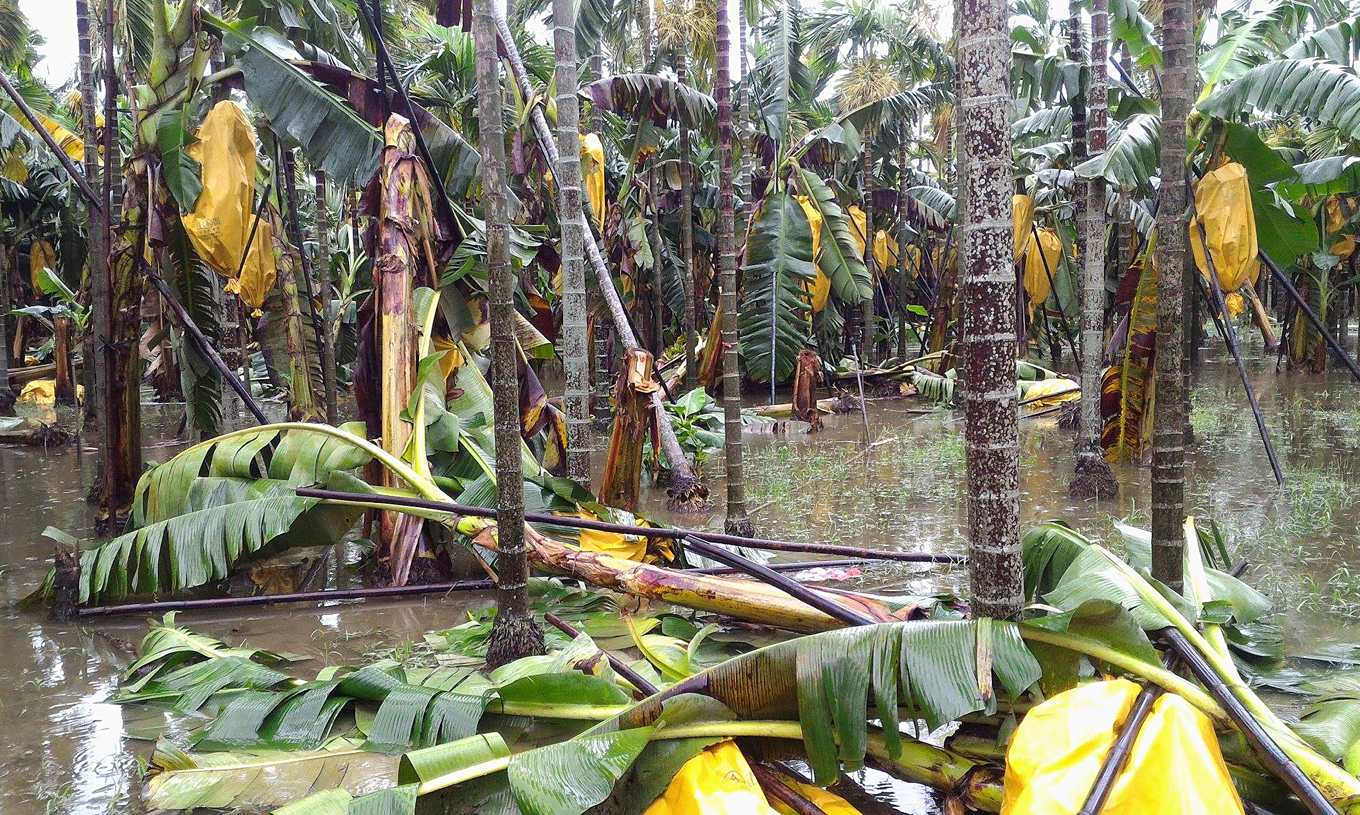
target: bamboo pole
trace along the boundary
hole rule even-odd
[[[1100,815],[1116,780],[1126,764],[1138,735],[1155,701],[1160,694],[1160,688],[1149,683],[1143,687],[1124,723],[1114,744],[1103,762],[1085,802],[1077,815]]]
[[[1330,348],[1345,364],[1355,378],[1360,382],[1360,366],[1356,362],[1340,344],[1335,337],[1304,299],[1287,275],[1276,264],[1265,251],[1260,251],[1260,258],[1291,299],[1303,312],[1312,325],[1324,338]]]

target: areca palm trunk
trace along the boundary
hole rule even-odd
[[[88,0],[75,0],[78,46],[78,83],[81,102],[81,131],[84,144],[84,177],[91,186],[95,185],[99,170],[98,143],[95,117],[96,105],[92,59],[92,22]],[[93,310],[107,309],[107,255],[104,249],[103,212],[87,205],[88,274]],[[99,422],[98,400],[94,397],[98,393],[96,355],[97,342],[94,332],[88,332],[83,341],[83,377],[87,382],[86,416]],[[99,432],[101,445],[104,434]]]
[[[691,176],[691,152],[690,133],[688,127],[682,122],[679,127],[680,175],[680,239],[681,267],[680,272],[684,301],[684,307],[681,319],[683,338],[684,367],[683,386],[687,392],[696,382],[695,359],[696,330],[695,288],[693,258],[693,182]],[[688,80],[688,56],[682,52],[677,55],[675,66],[678,84],[685,85]]]
[[[1080,418],[1076,448],[1075,472],[1069,490],[1073,497],[1101,498],[1114,497],[1118,491],[1118,484],[1102,453],[1100,403],[1104,336],[1103,329],[1106,234],[1106,189],[1102,179],[1097,177],[1087,182],[1084,210],[1079,216],[1079,230],[1084,236],[1085,248],[1083,252],[1081,314]],[[1107,134],[1106,63],[1108,56],[1108,0],[1093,0],[1091,8],[1090,80],[1085,107],[1087,153],[1097,157],[1105,152]]]
[[[1161,108],[1160,180],[1155,259],[1158,273],[1155,375],[1157,391],[1154,408],[1152,471],[1152,574],[1178,591],[1181,585],[1185,481],[1184,470],[1185,383],[1183,379],[1184,295],[1187,196],[1186,191],[1186,119],[1190,102],[1190,75],[1193,64],[1193,44],[1190,36],[1191,0],[1166,0],[1163,12],[1163,61]]]
[[[508,256],[508,215],[505,196],[506,176],[502,93],[497,45],[497,14],[493,0],[475,0],[473,28],[481,155],[481,170],[486,237],[491,333],[491,385],[494,396],[494,411],[499,539],[497,610],[488,645],[487,665],[495,667],[544,650],[543,634],[530,613],[527,591],[528,567],[524,538],[524,487],[521,458],[521,430],[514,301],[515,275]],[[579,145],[572,145],[570,152],[579,156]],[[562,164],[557,162],[553,170],[560,175]]]
[[[862,207],[865,218],[863,259],[870,282],[870,296],[864,299],[861,305],[861,327],[860,348],[861,362],[866,365],[872,362],[875,356],[874,350],[875,326],[876,259],[874,255],[874,231],[873,220],[874,212],[871,189],[872,137],[866,132],[862,148],[860,178],[860,184],[862,196]]]
[[[1008,118],[1011,105],[1008,76],[1010,54],[1005,0],[962,0],[959,45],[960,104],[964,167],[961,183],[967,191],[960,243],[963,334],[962,344],[968,493],[969,565],[972,605],[977,615],[1000,618],[1015,617],[1023,607],[1023,577],[1019,540],[1017,400],[1014,387],[1016,334],[1015,277],[1012,266],[1011,149]]]
[[[730,8],[728,0],[718,0],[716,33],[717,63],[714,92],[717,109],[717,138],[719,177],[719,211],[716,238],[721,312],[721,341],[723,346],[722,401],[724,416],[724,449],[726,476],[726,507],[725,528],[730,534],[753,535],[753,527],[746,511],[740,394],[740,379],[737,322],[738,307],[734,236],[734,220],[732,91],[730,77],[731,40],[730,31]]]
[[[908,162],[908,139],[910,134],[909,125],[905,122],[900,125],[898,155],[898,201],[896,210],[897,220],[896,229],[898,278],[896,312],[897,329],[896,344],[896,356],[899,363],[907,358],[907,345],[908,313],[906,309],[908,293],[910,272],[907,249],[908,243],[908,225],[906,204],[909,185]]]
[[[558,155],[557,176],[558,217],[562,232],[561,251],[562,281],[562,350],[564,370],[564,404],[567,428],[567,476],[581,484],[590,484],[591,422],[589,411],[589,365],[586,318],[587,309],[584,260],[585,221],[581,185],[577,55],[575,45],[575,4],[570,0],[553,0]]]

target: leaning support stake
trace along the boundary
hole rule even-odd
[[[1126,764],[1138,735],[1155,701],[1160,694],[1160,688],[1149,683],[1143,687],[1136,699],[1113,746],[1104,761],[1083,806],[1077,815],[1100,815],[1116,780]]]
[[[92,208],[102,213],[104,209],[104,204],[89,185],[87,180],[77,169],[68,155],[62,150],[31,108],[2,72],[0,72],[0,85],[16,106],[55,156],[67,174],[76,185],[81,194]]]
[[[1216,267],[1207,239],[1207,234],[1202,219],[1196,218],[1198,234],[1209,271],[1208,275],[1213,308],[1222,318],[1223,339],[1233,359],[1252,411],[1256,425],[1277,484],[1283,486],[1284,476],[1257,398],[1251,384],[1238,346],[1235,329],[1228,314]]]
[[[1222,707],[1234,724],[1245,736],[1253,751],[1268,770],[1281,779],[1298,798],[1311,815],[1339,815],[1338,811],[1301,769],[1281,749],[1217,674],[1201,654],[1182,633],[1174,628],[1167,628],[1160,633],[1173,651],[1208,692]]]
[[[268,420],[259,405],[230,367],[226,365],[217,351],[197,326],[165,282],[154,271],[146,275],[153,285],[170,307],[184,331],[188,334],[198,350],[218,371],[235,392],[239,395],[258,423],[265,424]]]

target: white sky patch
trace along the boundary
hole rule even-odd
[[[36,65],[35,73],[52,86],[60,86],[75,76],[78,51],[74,4],[71,0],[19,0],[20,9],[28,19],[30,26],[46,40],[38,49],[44,58]]]

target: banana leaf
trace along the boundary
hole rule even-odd
[[[1127,318],[1127,336],[1122,355],[1103,373],[1101,395],[1102,432],[1101,442],[1107,459],[1113,462],[1129,458],[1138,459],[1150,443],[1156,345],[1157,271],[1150,261],[1138,269],[1131,269],[1129,274],[1139,273],[1137,287]]]
[[[741,356],[748,378],[758,382],[784,382],[792,375],[798,352],[809,343],[810,311],[807,288],[815,277],[811,229],[803,209],[785,190],[766,198],[748,236],[745,261],[742,271],[743,287],[739,321]]]
[[[856,305],[873,296],[872,282],[850,230],[849,219],[836,200],[835,194],[819,176],[805,169],[799,168],[792,176],[801,192],[805,195],[822,218],[817,265],[831,282],[833,292],[837,300],[846,305]]]

